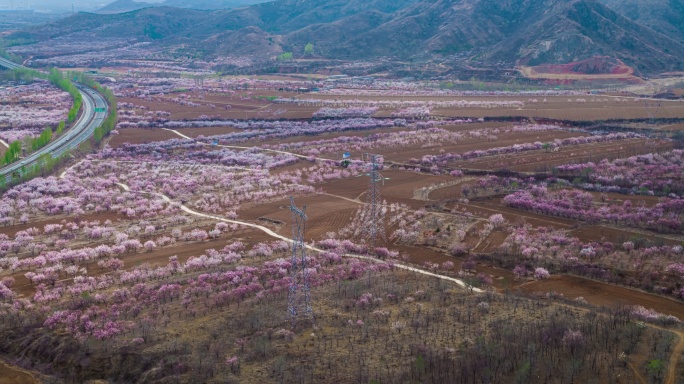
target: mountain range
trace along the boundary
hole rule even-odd
[[[684,70],[684,6],[681,0],[280,0],[227,10],[204,11],[161,6],[114,14],[96,14],[80,13],[59,22],[22,31],[21,35],[39,41],[83,33],[98,37],[117,37],[171,47],[181,44],[209,58],[226,55],[274,56],[279,53],[290,51],[300,57],[307,42],[315,45],[315,56],[336,59],[353,60],[392,57],[404,60],[427,60],[431,58],[465,55],[481,62],[532,65],[575,62],[599,56],[618,59],[643,74]],[[205,1],[167,0],[162,4],[197,4],[196,8]],[[254,0],[205,0],[209,3],[235,4]],[[120,6],[133,1],[119,0]]]
[[[231,9],[263,2],[264,0],[166,0],[154,2],[127,0],[117,0],[96,11],[96,13],[104,14],[129,12],[150,7],[172,7],[193,9],[202,10],[208,10]]]

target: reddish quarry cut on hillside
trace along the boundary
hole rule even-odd
[[[641,82],[640,78],[634,76],[634,69],[616,58],[608,57],[594,57],[585,60],[572,62],[565,64],[544,64],[536,66],[520,66],[519,69],[524,76],[528,78],[535,79],[563,80],[590,80],[619,79],[631,82]]]

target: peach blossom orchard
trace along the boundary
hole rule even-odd
[[[289,196],[310,208],[307,263],[317,313],[347,334],[368,338],[369,331],[391,332],[391,344],[420,331],[435,343],[398,347],[397,357],[412,367],[403,373],[378,371],[378,377],[423,377],[426,357],[434,369],[458,360],[462,376],[444,367],[443,378],[464,380],[481,364],[501,370],[486,347],[488,338],[506,339],[494,327],[521,306],[540,316],[543,333],[519,325],[528,342],[548,350],[548,361],[582,361],[593,342],[617,352],[619,336],[592,328],[579,314],[589,311],[606,330],[610,319],[635,340],[657,329],[629,328],[636,321],[678,326],[681,319],[666,307],[650,308],[637,301],[605,316],[594,313],[587,300],[554,292],[534,301],[495,293],[572,274],[623,288],[637,288],[667,302],[684,305],[684,269],[682,241],[684,210],[684,152],[665,136],[658,149],[644,144],[653,139],[645,132],[616,132],[572,126],[561,122],[491,121],[481,118],[440,116],[439,110],[487,110],[545,104],[550,97],[566,97],[571,104],[592,103],[592,97],[577,91],[462,92],[439,89],[437,83],[378,81],[373,89],[360,85],[353,89],[334,88],[294,98],[285,91],[311,85],[307,82],[234,77],[182,78],[135,78],[122,75],[110,86],[120,99],[118,127],[102,147],[69,161],[59,173],[31,180],[5,191],[0,199],[0,322],[14,328],[30,317],[29,335],[46,334],[90,353],[117,353],[161,345],[181,324],[218,313],[236,319],[269,306],[268,313],[240,323],[257,333],[230,331],[231,343],[222,348],[212,344],[211,357],[174,360],[171,367],[158,358],[160,377],[235,377],[244,366],[273,355],[264,338],[286,344],[327,331],[315,327],[310,335],[288,329],[284,305],[291,281]],[[70,106],[69,95],[39,82],[0,90],[4,104],[0,105],[0,138],[11,142],[63,121]],[[367,236],[370,217],[367,195],[369,164],[363,153],[380,153],[380,172],[385,175],[379,214],[383,235],[374,247]],[[575,237],[571,230],[592,225],[628,233],[623,242]],[[547,173],[513,172],[507,167],[528,154],[551,164]],[[575,369],[605,377],[623,358],[616,355]],[[603,146],[619,147],[617,154],[588,161],[575,154]],[[173,138],[146,142],[129,140],[137,130]],[[227,115],[247,107],[261,110],[261,118],[241,119]],[[75,51],[47,62],[65,64],[86,60]],[[472,162],[493,159],[502,164],[488,170],[470,169]],[[467,286],[448,298],[443,291],[456,280]],[[59,376],[61,368],[45,363],[32,367]],[[306,118],[281,118],[295,108],[306,108]],[[545,306],[568,316],[560,320],[539,309]],[[461,344],[442,344],[461,331],[465,335]],[[175,71],[175,65],[149,62],[157,70]],[[655,343],[653,355],[663,359],[667,348]],[[534,372],[552,377],[554,368],[533,367]],[[512,349],[527,357],[530,352],[512,340]],[[457,331],[447,317],[469,325]],[[511,358],[506,364],[521,364],[523,357]],[[349,162],[341,162],[343,152],[352,152]],[[448,324],[441,332],[430,321]],[[73,380],[91,378],[85,373],[77,373]],[[275,362],[271,378],[280,377]],[[406,268],[430,272],[426,277]],[[468,296],[475,287],[486,292]]]

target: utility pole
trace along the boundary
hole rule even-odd
[[[380,165],[378,162],[379,155],[371,154],[366,154],[370,159],[370,166],[371,168],[369,174],[370,180],[368,194],[368,201],[367,206],[369,218],[367,217],[368,222],[366,225],[366,230],[371,249],[375,248],[378,236],[385,238],[384,216],[381,211],[382,209],[382,203],[380,193],[380,183],[384,184],[385,178],[379,173]]]
[[[305,213],[306,205],[300,209],[295,205],[293,197],[290,197],[291,202],[290,209],[293,214],[292,229],[293,233],[291,267],[291,280],[288,295],[288,308],[287,313],[293,329],[295,328],[297,320],[301,318],[308,319],[313,323],[314,319],[311,303],[309,279],[307,267],[304,237],[305,223],[308,218]]]

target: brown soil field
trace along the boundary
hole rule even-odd
[[[498,213],[502,214],[507,221],[514,222],[521,220],[534,226],[539,226],[550,227],[558,229],[569,229],[578,225],[577,222],[571,220],[538,214],[504,206],[500,198],[477,201],[471,201],[468,205],[460,204],[456,204],[455,209],[463,208],[477,216],[484,217],[488,217],[494,214]]]
[[[684,123],[680,124],[667,125],[658,127],[660,129],[665,130],[676,131],[680,131],[684,130]]]
[[[482,157],[463,161],[454,162],[453,166],[469,169],[486,170],[506,169],[523,172],[548,172],[553,166],[570,163],[576,163],[592,161],[598,162],[606,158],[610,160],[618,158],[622,158],[671,148],[671,143],[642,139],[631,139],[627,140],[621,140],[604,143],[596,143],[568,146],[564,147],[558,152],[541,150],[527,151],[516,154],[508,154]]]
[[[624,287],[620,287],[581,277],[566,275],[557,275],[544,280],[540,280],[520,285],[516,288],[526,292],[548,292],[552,291],[563,294],[567,298],[573,299],[581,296],[593,305],[609,307],[630,306],[638,305],[653,309],[664,314],[676,316],[680,319],[684,319],[684,303],[671,299]]]
[[[320,109],[320,107],[301,106],[290,104],[273,104],[258,110],[251,111],[251,114],[245,114],[245,118],[258,119],[307,119],[312,117],[314,113]]]
[[[599,106],[631,106],[634,104],[643,107],[643,103],[642,99],[631,95],[623,94],[608,95],[600,94],[595,95],[589,94],[541,96],[463,96],[453,95],[431,96],[388,96],[384,95],[380,96],[356,95],[333,95],[317,93],[300,95],[295,98],[304,99],[339,100],[351,99],[356,100],[385,101],[488,101],[519,101],[524,103],[529,106],[533,106],[553,108],[562,107],[570,109],[589,109]],[[678,100],[666,100],[662,99],[663,105],[676,105],[681,102]],[[535,103],[529,101],[534,99],[538,101]],[[482,109],[498,109],[496,108],[479,108]],[[577,102],[578,99],[585,102]],[[543,102],[544,98],[548,101]],[[618,100],[627,100],[626,102]]]
[[[124,269],[131,269],[142,264],[147,263],[153,266],[159,266],[168,264],[169,257],[173,256],[177,256],[180,262],[185,262],[191,257],[196,256],[200,256],[210,249],[220,250],[227,245],[237,241],[242,241],[247,246],[265,240],[261,232],[253,229],[238,229],[240,230],[223,235],[217,239],[210,239],[200,242],[184,242],[180,241],[171,246],[156,249],[150,252],[145,251],[129,254],[125,254],[120,257],[124,264]],[[100,268],[93,264],[93,272],[96,274]],[[259,239],[256,241],[249,241],[255,238]],[[93,276],[93,273],[88,274]],[[101,273],[105,271],[99,271]]]
[[[252,118],[249,113],[258,109],[266,107],[271,104],[266,100],[241,100],[238,98],[225,97],[220,99],[221,101],[215,100],[211,102],[204,100],[190,98],[190,101],[202,105],[198,106],[184,106],[173,102],[157,101],[148,101],[136,98],[120,98],[119,101],[147,107],[151,111],[166,111],[171,113],[170,118],[175,120],[192,119],[196,119],[202,115],[217,115],[225,119],[241,119]],[[214,104],[216,108],[211,108],[208,104]]]
[[[320,240],[326,237],[327,232],[334,232],[347,225],[360,205],[346,200],[327,195],[319,195],[302,198],[307,204],[307,219],[306,239]],[[274,226],[267,225],[280,234],[286,236],[290,235],[291,212],[287,209],[289,205],[289,199],[282,200],[250,207],[240,211],[241,220],[257,221],[259,217],[282,223]],[[411,263],[421,266],[427,261],[440,264],[450,260],[454,262],[456,271],[460,269],[460,264],[465,258],[455,258],[446,254],[446,250],[438,250],[428,247],[394,244],[386,244],[381,239],[381,244],[406,255]],[[510,282],[514,280],[512,272],[495,267],[478,264],[477,271],[489,274],[497,282],[505,281]],[[506,238],[505,233],[495,232],[481,245],[482,251],[489,251],[501,244]],[[478,241],[478,237],[469,235],[465,242],[473,247]],[[387,228],[387,234],[391,232],[393,228]],[[420,208],[420,202],[416,202],[417,207]],[[394,198],[387,201],[393,202]]]
[[[378,149],[377,153],[385,156],[386,160],[404,162],[412,158],[419,158],[426,154],[436,154],[442,150],[448,153],[456,153],[474,150],[482,150],[492,148],[539,141],[546,142],[558,138],[580,137],[585,135],[576,132],[552,131],[546,132],[507,133],[499,135],[497,141],[488,141],[484,139],[467,139],[460,143],[449,145],[435,146],[428,148],[412,148]],[[328,140],[338,137],[364,137],[371,133],[382,133],[406,131],[406,129],[398,127],[360,131],[328,133],[316,136],[310,140]],[[192,137],[196,137],[200,135],[209,136],[239,131],[229,127],[220,127],[216,128],[190,128],[178,129],[182,134]],[[264,141],[250,140],[239,145],[245,146],[271,144],[269,145],[305,142],[309,140],[303,140],[300,136],[283,139],[272,139]],[[450,130],[466,131],[477,128],[472,124],[460,126],[452,126]],[[332,158],[337,158],[338,153],[328,153],[322,155]],[[359,159],[363,153],[352,152],[352,156]],[[132,132],[124,137],[134,133],[141,134],[148,130],[142,130],[143,132]],[[497,124],[493,127],[500,127],[504,124]],[[139,137],[132,140],[145,140]],[[294,151],[301,154],[303,151]],[[125,129],[122,134],[130,129]],[[481,126],[486,124],[477,124]]]
[[[664,244],[672,246],[681,244],[682,240],[677,240],[667,237],[663,237],[655,234],[633,231],[627,228],[621,229],[599,225],[589,225],[570,231],[570,234],[577,237],[584,242],[593,242],[591,241],[601,242],[606,241],[615,243],[620,245],[624,242],[629,241],[633,238],[642,238],[654,243],[655,244]]]
[[[103,223],[107,220],[116,221],[126,217],[113,212],[104,212],[100,213],[96,213],[83,215],[79,217],[62,215],[51,217],[43,217],[37,220],[30,221],[26,224],[19,224],[8,226],[0,226],[0,234],[5,234],[12,237],[18,232],[34,227],[38,228],[42,232],[45,225],[50,224],[58,224],[65,220],[68,222],[93,221],[98,220]]]
[[[421,96],[348,96],[313,94],[296,94],[284,92],[248,90],[235,96],[207,94],[202,101],[197,94],[188,93],[191,101],[202,105],[197,107],[183,106],[171,102],[157,101],[151,102],[135,98],[121,98],[122,101],[145,106],[153,110],[161,110],[170,111],[172,119],[192,119],[204,115],[217,115],[227,119],[236,119],[309,118],[320,107],[308,106],[300,106],[288,103],[275,104],[263,99],[254,99],[242,100],[241,95],[254,96],[271,96],[344,100],[348,98],[367,100],[389,100],[438,101],[458,100],[477,101],[521,101],[527,104],[521,108],[437,108],[433,110],[433,116],[454,117],[493,117],[516,116],[528,118],[544,118],[583,121],[589,120],[650,118],[651,114],[656,118],[684,118],[684,103],[676,100],[658,100],[657,104],[645,106],[642,101],[635,101],[634,97],[618,97],[598,95],[548,96],[546,104],[543,97],[497,97]],[[390,117],[394,109],[381,109],[375,116],[382,117]],[[532,98],[539,100],[537,103],[529,103]],[[207,104],[213,104],[217,107],[213,110]],[[576,99],[583,99],[587,102],[578,103]],[[224,108],[230,104],[230,109]]]
[[[346,132],[337,132],[325,133],[305,138],[301,137],[290,137],[282,139],[269,139],[261,141],[257,139],[253,139],[246,141],[244,145],[251,145],[260,146],[266,144],[271,145],[284,144],[333,139],[339,137],[365,137],[371,134],[380,133],[399,132],[406,131],[406,128],[400,127],[393,127],[391,128],[378,128]]]
[[[488,121],[484,122],[476,122],[459,124],[447,125],[440,126],[440,128],[451,131],[456,132],[460,132],[474,130],[487,129],[502,128],[511,127],[517,125],[517,123],[497,121]]]
[[[332,203],[336,210],[333,212],[325,210],[325,207],[321,207],[323,215],[316,216],[311,220],[307,221],[308,228],[307,237],[317,240],[321,240],[327,238],[326,234],[329,232],[335,232],[344,227],[352,220],[358,209],[361,205],[345,201],[345,204],[338,202]],[[343,206],[347,208],[341,208],[340,206]]]
[[[605,241],[621,244],[633,237],[644,238],[656,244],[676,245],[681,244],[682,240],[672,239],[676,236],[663,237],[663,236],[645,231],[638,231],[627,228],[622,229],[601,225],[584,225],[565,219],[537,214],[503,206],[499,201],[491,207],[492,203],[490,199],[477,198],[469,204],[455,204],[454,208],[460,212],[466,211],[478,216],[485,218],[495,213],[501,213],[510,221],[523,219],[528,223],[541,226],[549,226],[559,229],[569,229],[579,224],[580,228],[573,229],[569,232],[584,242]],[[461,188],[465,185],[476,185],[479,180],[471,180],[455,186],[442,188],[432,191],[429,196],[430,199],[436,201],[458,199],[462,197]],[[658,203],[660,198],[653,196],[632,196],[610,193],[606,193],[609,202],[613,200],[620,204],[625,200],[629,200],[636,204],[644,204],[649,207]],[[597,198],[603,194],[591,192]],[[486,249],[491,252],[494,243]],[[481,253],[486,250],[476,250]]]
[[[213,127],[191,128],[186,128],[174,129],[179,132],[189,137],[196,138],[199,136],[210,136],[241,132],[241,130],[233,127],[225,126],[227,127]]]
[[[548,132],[518,132],[502,134],[497,135],[498,139],[494,141],[489,141],[485,139],[467,139],[455,144],[438,145],[427,148],[396,148],[380,149],[379,154],[385,155],[385,160],[401,162],[405,162],[413,158],[419,159],[424,155],[438,155],[442,150],[446,153],[463,153],[475,150],[484,150],[494,148],[511,146],[515,144],[521,144],[534,142],[538,141],[543,142],[549,142],[556,138],[560,139],[574,137],[581,137],[587,135],[577,132],[552,131]]]
[[[660,243],[676,245],[681,243],[682,236],[676,235],[667,236],[659,235],[651,231],[634,229],[631,228],[619,229],[601,225],[598,227],[605,228],[605,232],[591,233],[581,229],[587,227],[580,222],[558,217],[539,214],[505,206],[502,198],[497,197],[493,198],[479,199],[470,202],[469,204],[455,204],[454,209],[460,212],[463,208],[479,217],[487,217],[495,213],[501,213],[508,221],[512,222],[522,219],[527,223],[537,226],[546,226],[561,229],[572,229],[575,236],[594,239],[593,241],[599,240],[605,235],[607,241],[621,242],[626,241],[632,236],[641,237]],[[588,226],[590,229],[594,226]]]
[[[335,232],[347,225],[361,204],[328,195],[311,195],[296,198],[297,205],[307,205],[306,213],[308,218],[306,225],[306,241],[324,239],[327,232]],[[239,210],[239,215],[242,220],[247,220],[271,227],[265,219],[283,224],[276,224],[276,232],[287,237],[292,237],[291,229],[292,213],[289,209],[290,202],[289,198],[263,204],[253,205]]]
[[[492,252],[498,248],[505,241],[509,234],[501,231],[494,231],[476,247],[471,251],[478,253],[488,253]]]
[[[411,207],[416,205],[423,206],[424,202],[413,200],[412,201],[414,190],[424,186],[454,180],[452,176],[422,174],[411,172],[391,170],[380,171],[384,177],[389,179],[380,188],[383,197],[390,202],[400,202],[409,204]],[[354,199],[365,193],[368,188],[369,182],[368,177],[357,177],[352,179],[338,180],[321,184],[321,187],[327,192],[336,195],[343,196],[347,198]]]
[[[627,103],[620,106],[598,106],[576,109],[569,105],[556,108],[533,106],[532,105],[517,109],[494,108],[490,109],[436,109],[432,111],[433,116],[456,117],[469,117],[473,118],[488,117],[504,117],[513,116],[529,118],[544,118],[571,121],[590,121],[616,119],[645,119],[652,118],[648,110],[642,105]],[[684,118],[684,105],[667,105],[651,111],[653,118]]]
[[[317,196],[306,196],[296,199],[298,203],[307,204],[307,226],[305,240],[323,240],[327,232],[335,232],[348,224],[360,205],[346,200],[327,195],[319,195]],[[281,235],[290,236],[291,213],[288,208],[289,204],[289,198],[278,201],[249,207],[240,211],[240,216],[242,220],[256,221],[260,218],[265,218],[283,223],[273,228]],[[425,262],[440,263],[451,261],[455,263],[454,271],[458,271],[465,258],[457,258],[447,255],[445,249],[440,250],[430,247],[395,244],[381,239],[379,245],[398,251],[403,255],[408,256],[408,261],[421,267]],[[513,273],[507,270],[482,264],[478,264],[476,271],[491,275],[495,282],[495,286],[501,288],[503,283],[513,281]],[[483,247],[492,248],[502,243],[506,237],[504,233],[494,232],[490,237],[488,242],[483,242]],[[393,229],[389,228],[387,231],[388,235]],[[473,243],[478,240],[474,236]]]
[[[452,272],[454,273],[460,270],[462,263],[466,261],[467,257],[455,257],[446,254],[444,250],[438,250],[431,247],[394,244],[388,246],[389,249],[395,250],[400,252],[400,256],[404,255],[408,257],[409,262],[422,268],[425,262],[428,262],[441,264],[445,262],[450,261],[454,263],[454,268]],[[509,287],[514,280],[514,276],[512,272],[508,270],[491,266],[481,263],[476,264],[475,273],[483,273],[492,277],[495,289],[503,289]],[[385,244],[380,245],[385,246]]]
[[[480,107],[464,108],[436,108],[432,110],[432,116],[453,117],[471,117],[469,118],[516,116],[528,118],[544,118],[573,121],[586,121],[612,119],[643,119],[650,118],[651,114],[656,118],[679,118],[684,117],[684,102],[677,100],[659,100],[652,106],[650,102],[645,107],[644,102],[633,97],[615,97],[603,95],[584,95],[535,97],[512,97],[508,96],[494,97],[424,96],[345,96],[316,94],[299,96],[299,98],[334,99],[353,99],[381,101],[386,100],[439,101],[459,100],[474,101],[521,101],[526,104],[521,108],[484,108]],[[376,116],[383,117],[389,117],[394,110],[384,109],[377,112]],[[538,103],[530,103],[529,99],[537,99]],[[582,99],[587,102],[577,102],[576,99]]]
[[[277,75],[261,75],[257,76],[257,79],[262,80],[274,80],[297,81],[313,79],[326,79],[330,75],[321,73],[322,72],[329,72],[331,71],[326,69],[322,69],[317,73],[301,73],[303,74],[295,73],[281,73]]]
[[[457,185],[436,189],[430,192],[428,196],[431,200],[437,201],[455,199],[459,199],[463,197],[462,192],[462,188],[465,186],[470,186],[477,185],[480,178],[473,180],[465,181]]]
[[[346,200],[326,195],[300,197],[297,201],[307,205],[307,219],[306,239],[321,240],[326,238],[326,232],[334,232],[347,225],[360,205]],[[381,239],[379,245],[398,251],[403,255],[407,256],[410,263],[420,266],[427,262],[440,264],[451,260],[455,265],[454,272],[459,270],[461,264],[466,258],[456,258],[446,254],[446,249],[440,250],[430,247],[395,244]],[[253,206],[240,211],[241,219],[255,221],[259,218],[265,218],[283,223],[273,228],[281,235],[290,236],[291,213],[287,208],[290,200],[284,199],[279,201]],[[495,287],[503,288],[513,281],[513,273],[507,270],[479,263],[476,268],[477,273],[483,272],[493,277]],[[495,232],[483,244],[483,248],[492,249],[502,243],[506,237],[504,233]],[[476,243],[478,238],[474,237],[468,243]],[[390,233],[392,229],[388,228],[386,233]],[[393,199],[388,202],[396,201]]]
[[[457,184],[452,186],[432,190],[428,196],[428,199],[434,201],[451,200],[463,198],[463,194],[461,192],[462,188],[466,186],[472,186],[477,185],[480,179],[479,178],[471,180],[465,179]],[[459,181],[457,178],[455,181]]]
[[[660,202],[661,198],[657,196],[631,195],[626,195],[615,193],[606,193],[586,191],[592,195],[596,200],[600,200],[602,197],[606,197],[606,203],[615,204],[621,204],[625,201],[631,201],[635,205],[644,205],[650,207],[655,205]]]
[[[160,128],[151,128],[147,129],[139,128],[127,128],[118,130],[119,134],[110,136],[108,144],[112,147],[115,148],[119,147],[126,143],[135,144],[142,144],[168,140],[180,137],[172,132],[164,130]]]
[[[539,104],[543,105],[542,101],[545,97],[548,105],[568,103],[567,99],[572,99],[571,105],[575,104],[574,100],[581,98],[587,99],[587,103],[592,99],[592,95],[554,96],[548,96],[544,97],[538,96],[472,96],[446,95],[422,96],[416,96],[396,95],[392,96],[386,95],[377,96],[373,95],[336,95],[320,93],[314,94],[306,94],[297,96],[296,98],[303,99],[338,100],[348,100],[391,101],[482,101],[521,101],[526,103],[531,99],[537,99]],[[602,95],[597,95],[594,99],[599,98],[603,99]]]
[[[237,241],[243,242],[248,249],[259,242],[272,241],[273,239],[259,230],[248,228],[243,228],[223,235],[217,239],[210,239],[199,242],[187,242],[179,241],[172,245],[155,249],[151,251],[143,251],[135,253],[128,253],[118,256],[124,263],[124,270],[130,270],[145,263],[155,267],[168,264],[170,256],[177,256],[180,263],[186,262],[191,257],[200,256],[210,249],[220,250],[227,245]],[[13,290],[20,295],[27,297],[35,294],[35,287],[25,276],[26,270],[19,270],[9,275],[16,280]],[[84,264],[88,271],[88,276],[98,276],[110,272],[93,263]],[[205,230],[212,229],[206,226]]]

